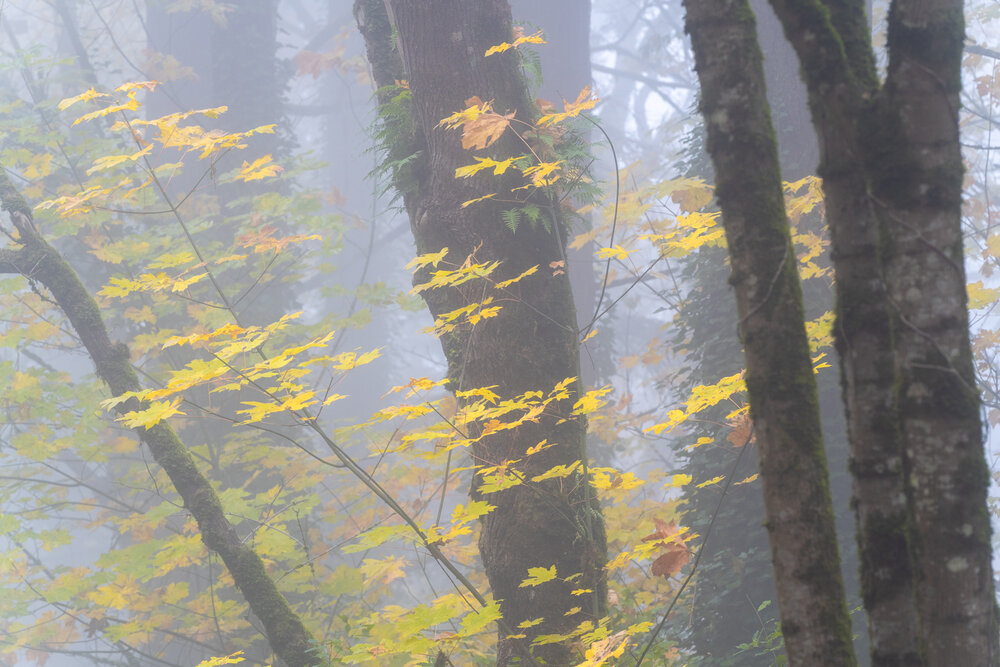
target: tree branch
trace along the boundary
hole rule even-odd
[[[164,421],[151,427],[134,429],[167,474],[188,510],[194,517],[205,545],[220,556],[253,612],[262,622],[272,649],[290,667],[313,667],[323,664],[315,640],[278,590],[257,553],[243,542],[226,516],[218,495],[196,465],[191,455],[174,430]],[[35,227],[31,209],[0,168],[0,201],[18,232],[21,249],[0,249],[0,272],[21,274],[44,285],[52,294],[76,331],[94,362],[98,374],[115,397],[141,388],[126,344],[111,342],[98,306],[75,272],[56,249],[46,242]],[[120,414],[143,409],[143,405],[135,398],[115,407]]]

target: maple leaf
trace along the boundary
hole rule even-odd
[[[399,578],[404,578],[406,574],[404,567],[405,561],[402,557],[389,556],[383,559],[364,559],[359,569],[364,576],[365,583],[370,586],[376,585],[380,586],[384,586]]]
[[[158,81],[148,80],[150,81],[137,81],[125,83],[115,88],[115,92],[131,93],[132,91],[141,90],[152,91],[159,85]]]
[[[629,642],[629,632],[625,629],[610,636],[595,642],[588,648],[585,654],[586,661],[578,667],[599,667],[604,664],[610,658],[622,656]]]
[[[102,117],[114,114],[123,111],[133,111],[138,109],[140,104],[135,97],[134,91],[130,91],[128,95],[128,100],[120,104],[113,104],[109,106],[83,115],[77,118],[73,123],[74,126],[78,124]]]
[[[752,420],[748,414],[742,413],[727,424],[733,429],[725,438],[736,448],[742,447],[752,441]]]
[[[993,303],[1000,294],[1000,288],[987,288],[982,281],[974,281],[967,284],[968,302],[968,306],[970,310],[974,310],[982,308]]]
[[[643,542],[666,540],[675,536],[679,535],[680,531],[674,519],[669,524],[658,517],[654,517],[653,521],[656,528],[652,533],[640,539]]]
[[[634,250],[630,251],[625,249],[618,245],[615,245],[611,247],[600,248],[596,254],[596,259],[605,259],[612,258],[623,262]]]
[[[319,53],[314,51],[302,50],[294,58],[296,69],[298,75],[304,75],[308,74],[317,80],[325,71],[335,67],[339,59],[335,57],[333,53]],[[343,46],[340,49],[340,56],[343,52]]]
[[[651,567],[651,573],[655,576],[661,576],[668,579],[678,573],[690,560],[690,555],[686,548],[671,549],[657,558],[653,563]]]
[[[544,162],[522,169],[522,173],[531,179],[532,183],[535,187],[540,187],[553,184],[561,177],[558,173],[561,169],[562,159],[555,162]]]
[[[590,85],[582,89],[575,102],[571,103],[564,100],[564,112],[548,114],[544,115],[538,120],[537,125],[542,126],[553,123],[558,123],[571,117],[575,117],[585,110],[592,109],[600,99],[592,96],[592,91]]]
[[[478,96],[473,96],[464,101],[468,108],[451,115],[440,121],[438,125],[451,129],[462,128],[462,148],[467,149],[484,149],[496,141],[503,133],[516,113],[499,114],[492,110],[492,102],[482,102]]]
[[[515,116],[515,111],[503,115],[491,112],[483,114],[474,120],[465,123],[463,128],[462,147],[467,150],[471,149],[478,150],[484,149],[493,144],[503,133],[510,124],[510,120]]]
[[[511,279],[499,282],[494,286],[498,289],[504,289],[537,272],[539,265],[534,265],[517,276]]]
[[[284,169],[281,166],[273,163],[271,154],[267,154],[251,163],[244,161],[241,167],[238,177],[241,181],[248,182],[277,176]]]
[[[227,656],[217,657],[213,657],[198,663],[197,667],[217,667],[221,665],[225,665],[236,664],[244,661],[243,655],[244,655],[243,651],[238,651]]]
[[[409,262],[403,267],[407,269],[419,268],[429,264],[436,268],[445,257],[450,249],[448,247],[444,247],[438,253],[428,253],[420,255]]]
[[[472,176],[485,169],[493,168],[495,175],[502,175],[513,163],[516,158],[511,158],[498,162],[490,158],[486,158],[474,157],[477,163],[456,168],[455,173],[455,178],[466,178]],[[479,200],[470,200],[474,202]]]
[[[476,198],[466,201],[461,204],[461,208],[465,208],[473,204],[495,197],[497,193],[491,193],[480,197]]]
[[[525,43],[543,44],[547,43],[542,37],[542,31],[540,30],[529,36],[525,36],[523,28],[519,27],[514,29],[515,42],[511,43],[504,42],[498,45],[491,46],[485,53],[483,57],[488,57],[493,54],[506,52],[507,50],[514,49]]]
[[[685,530],[677,526],[676,521],[672,520],[669,524],[658,517],[654,517],[655,531],[640,541],[661,543],[665,553],[661,554],[654,562],[651,569],[653,575],[668,578],[678,573],[690,560],[690,553],[682,537]]]
[[[86,101],[102,97],[107,97],[107,94],[97,92],[93,87],[84,92],[75,96],[61,100],[56,107],[61,111],[77,103],[77,102]]]
[[[519,585],[520,588],[537,586],[557,578],[556,565],[548,567],[534,567],[528,568],[528,576]]]
[[[680,206],[683,211],[688,212],[695,212],[708,205],[711,201],[714,195],[714,191],[712,187],[699,179],[678,179],[674,184],[679,184],[690,185],[687,187],[681,187],[673,191],[670,196],[672,200]]]
[[[152,401],[146,409],[139,411],[129,412],[118,419],[122,422],[129,428],[149,428],[161,421],[171,416],[179,414],[187,414],[178,409],[181,399],[178,398],[171,402],[161,401]]]
[[[288,245],[308,240],[321,240],[320,235],[296,235],[280,238],[274,238],[277,228],[271,225],[265,225],[255,232],[249,233],[241,236],[236,239],[240,246],[246,248],[253,248],[254,253],[279,252],[285,249]]]

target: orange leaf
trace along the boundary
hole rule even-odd
[[[656,526],[656,530],[651,534],[642,538],[642,542],[658,540],[663,540],[678,534],[679,530],[676,521],[672,521],[668,524],[658,517],[654,517],[654,522]]]
[[[744,413],[739,415],[733,420],[728,423],[734,429],[725,437],[734,447],[739,448],[752,441],[752,421],[748,414]]]
[[[690,555],[687,549],[682,547],[673,547],[665,553],[657,558],[651,566],[651,571],[654,576],[661,576],[665,578],[669,578],[679,572],[690,560]]]
[[[495,142],[503,133],[516,113],[512,112],[504,115],[491,112],[479,115],[475,120],[464,123],[462,145],[464,149],[482,150]]]

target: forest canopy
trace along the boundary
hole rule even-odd
[[[1000,421],[998,238],[992,194],[1000,13],[980,0],[667,0],[648,2],[486,0],[222,1],[12,0],[0,4],[0,274],[0,664],[21,665],[629,665],[887,665],[996,664],[999,660],[991,525],[997,520],[993,429]]]

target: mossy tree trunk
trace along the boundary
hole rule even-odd
[[[272,651],[289,667],[316,667],[327,663],[320,646],[278,589],[261,558],[236,530],[226,515],[218,494],[197,466],[193,457],[171,426],[162,421],[150,427],[135,429],[182,499],[184,507],[195,518],[204,545],[220,556],[237,587],[247,601],[250,611],[260,620]],[[66,260],[37,231],[30,208],[0,168],[0,200],[3,210],[8,212],[17,232],[16,238],[19,248],[0,250],[0,274],[18,274],[45,286],[68,319],[95,365],[97,373],[115,397],[142,389],[127,346],[110,340],[100,308]],[[148,407],[134,398],[115,407],[122,414]]]
[[[877,77],[863,0],[836,3],[772,1],[802,62],[821,151],[838,287],[838,344],[843,352],[842,377],[850,422],[865,600],[869,610],[873,665],[997,664],[998,654],[987,495],[988,482],[968,328],[961,226],[961,160],[958,123],[961,54],[964,40],[962,0],[901,0],[893,3],[889,18],[889,66],[884,82]]]
[[[419,254],[449,249],[445,260],[459,266],[470,256],[477,262],[501,261],[494,280],[509,279],[536,265],[541,270],[518,283],[503,300],[500,314],[442,337],[452,391],[490,386],[504,400],[532,390],[549,390],[563,379],[580,375],[576,315],[567,274],[554,275],[549,264],[565,260],[564,229],[556,206],[544,211],[549,223],[534,225],[524,220],[513,233],[500,218],[505,205],[486,202],[463,208],[463,202],[524,184],[509,177],[505,182],[492,174],[456,180],[455,169],[473,163],[472,152],[461,148],[461,133],[438,126],[443,118],[468,107],[472,96],[491,102],[499,113],[515,112],[518,120],[530,123],[536,115],[514,51],[483,57],[488,47],[513,40],[508,0],[392,0],[392,27],[388,21],[382,0],[360,0],[354,5],[377,84],[381,89],[405,78],[412,96],[412,128],[402,119],[383,118],[394,127],[393,140],[386,148],[392,161],[419,150],[403,174],[397,171],[394,185],[401,191]],[[494,598],[500,601],[503,622],[496,664],[505,665],[524,654],[536,636],[570,633],[585,620],[596,621],[604,614],[606,591],[603,569],[606,553],[603,525],[592,487],[585,478],[526,483],[497,493],[481,494],[478,474],[473,481],[472,495],[496,507],[483,519],[479,548]],[[569,414],[581,387],[577,380],[558,412],[478,440],[470,453],[477,467],[511,463],[519,476],[527,480],[553,467],[585,460],[586,420]],[[488,286],[481,279],[458,287],[423,292],[430,312],[436,317],[482,299]],[[531,647],[535,659],[550,665],[574,664],[583,658],[571,640]],[[510,130],[488,150],[491,158],[502,159],[527,152],[520,140]],[[520,587],[530,568],[554,566],[559,578],[538,587]],[[532,618],[544,621],[524,630],[524,640],[506,639],[507,631]],[[544,440],[555,445],[531,456],[526,451]],[[590,589],[590,594],[573,595],[574,589]]]
[[[960,218],[962,171],[958,129],[961,51],[963,39],[961,0],[896,1],[889,17],[889,69],[884,82],[876,74],[864,0],[844,2],[770,0],[799,56],[819,143],[837,283],[837,338],[851,443],[863,587],[874,665],[996,664],[998,651],[986,492],[988,484],[968,330]],[[710,128],[717,126],[716,150],[732,151],[735,125],[764,137],[770,129],[751,121],[757,110],[732,88],[704,100]],[[693,6],[689,25],[696,38],[726,39],[725,25],[753,25],[746,3],[714,1]],[[746,45],[741,57],[727,47],[709,58],[721,71],[750,56],[756,48]],[[720,172],[720,200],[725,212],[727,197]],[[746,187],[759,178],[755,173],[742,181]],[[792,640],[784,627],[793,664]],[[718,64],[719,58],[732,58],[729,65]]]
[[[850,665],[855,663],[841,575],[814,376],[805,329],[800,285],[784,202],[776,142],[765,92],[764,75],[753,15],[747,0],[686,0],[686,27],[691,36],[702,93],[701,110],[705,119],[708,149],[716,171],[716,191],[726,231],[747,368],[746,375],[752,418],[758,434],[761,479],[783,631],[789,661],[794,665]]]

